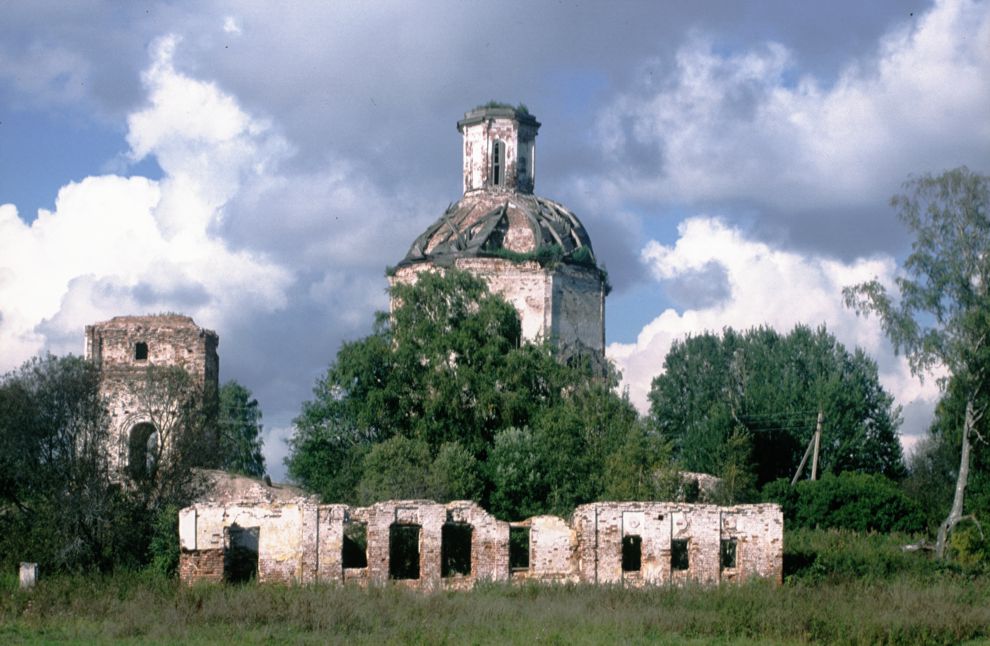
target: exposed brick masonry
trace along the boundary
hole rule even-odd
[[[181,579],[186,582],[224,579],[223,554],[231,549],[235,531],[253,530],[257,539],[257,581],[306,583],[355,581],[382,584],[395,579],[393,526],[406,527],[414,553],[396,556],[418,563],[418,577],[402,578],[401,584],[425,589],[468,588],[478,581],[507,581],[519,579],[620,585],[634,587],[694,582],[713,585],[757,577],[782,580],[783,522],[780,507],[773,504],[721,507],[713,505],[657,502],[595,503],[577,507],[570,522],[556,516],[537,516],[512,525],[529,529],[529,568],[511,572],[509,565],[509,523],[496,519],[472,501],[457,501],[445,504],[421,500],[383,502],[357,509],[342,505],[321,505],[306,499],[285,503],[199,504],[180,511]],[[442,576],[444,524],[452,524],[470,532],[469,571]],[[366,568],[344,568],[342,557],[345,523],[366,523]]]

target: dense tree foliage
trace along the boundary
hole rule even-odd
[[[0,385],[0,542],[5,567],[19,560],[38,561],[48,568],[108,567],[119,553],[132,553],[131,545],[136,539],[126,522],[134,509],[112,486],[106,457],[107,417],[98,393],[98,376],[93,366],[77,357],[59,358],[48,356],[31,360],[15,372],[4,376]],[[123,529],[117,524],[124,519]]]
[[[209,406],[204,403],[202,389],[194,388],[188,374],[181,370],[150,368],[138,385],[134,411],[155,424],[155,442],[148,443],[141,469],[125,475],[114,470],[115,444],[111,441],[105,404],[99,394],[99,375],[94,365],[78,357],[48,356],[28,360],[21,368],[0,378],[0,566],[9,567],[21,560],[38,562],[46,570],[110,569],[120,566],[140,566],[150,559],[149,542],[161,520],[160,510],[185,505],[195,491],[196,483],[191,466],[210,454]]]
[[[971,465],[971,447],[975,439],[986,437],[986,413],[990,398],[990,221],[990,178],[962,167],[939,174],[918,176],[905,183],[906,192],[891,199],[900,217],[914,235],[912,251],[904,262],[902,275],[897,278],[895,291],[875,280],[845,289],[846,302],[859,312],[877,315],[896,349],[905,353],[916,375],[937,367],[948,369],[951,400],[943,408],[940,424],[956,424],[958,440],[939,434],[939,441],[958,443],[960,456],[950,511],[939,529],[936,551],[943,556],[950,531],[965,517],[964,506]]]
[[[663,436],[672,440],[675,456],[684,470],[714,473],[724,478],[723,485],[733,488],[735,499],[751,496],[754,486],[794,474],[814,430],[819,409],[824,419],[820,458],[820,471],[834,473],[853,471],[901,477],[903,469],[900,446],[895,432],[900,419],[891,396],[880,386],[875,362],[858,349],[850,353],[825,330],[798,326],[785,335],[764,327],[740,333],[728,328],[721,334],[707,333],[675,343],[665,360],[663,373],[655,378],[649,395],[652,419]]]
[[[251,391],[236,381],[229,381],[222,385],[219,392],[218,435],[222,470],[257,477],[265,475],[265,462],[262,450],[263,441],[261,420],[262,414],[257,400],[252,397]]]
[[[372,498],[418,496],[425,492],[437,498],[472,497],[507,517],[551,511],[562,512],[602,495],[613,484],[606,463],[636,474],[640,484],[628,494],[654,494],[652,469],[659,456],[630,403],[615,393],[616,375],[600,376],[589,361],[559,362],[550,346],[522,342],[519,319],[511,305],[489,292],[483,282],[464,272],[449,271],[444,275],[423,273],[415,285],[395,285],[391,292],[399,304],[390,316],[380,315],[372,335],[344,345],[296,419],[288,465],[290,476],[332,501],[366,501]]]
[[[766,500],[781,503],[788,528],[832,528],[858,531],[901,532],[918,532],[924,528],[924,516],[919,505],[907,496],[894,482],[880,475],[846,472],[836,476],[826,475],[821,481],[802,480],[793,487],[788,479],[782,479],[768,484],[762,492]]]

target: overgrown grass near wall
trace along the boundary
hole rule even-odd
[[[788,577],[782,587],[766,583],[708,589],[694,587],[633,590],[584,586],[482,586],[473,591],[424,594],[398,587],[370,588],[323,586],[180,586],[174,581],[142,573],[123,573],[108,577],[61,576],[44,579],[34,591],[17,591],[15,577],[0,577],[0,643],[60,641],[95,642],[182,642],[441,643],[803,643],[819,641],[860,644],[953,644],[970,640],[990,642],[990,579],[983,573],[936,566],[923,556],[900,553],[897,539],[832,532],[807,532],[788,535]]]

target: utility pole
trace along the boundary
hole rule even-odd
[[[823,409],[820,407],[818,414],[816,425],[816,429],[813,440],[814,445],[811,480],[816,480],[817,478],[819,453],[823,419]]]
[[[798,480],[802,471],[805,466],[810,455],[814,454],[811,480],[817,479],[817,468],[821,434],[823,422],[823,409],[820,407],[818,414],[815,433],[810,441],[799,465],[791,481],[791,486],[794,486]]]

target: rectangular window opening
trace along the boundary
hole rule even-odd
[[[642,552],[642,538],[638,535],[628,535],[623,537],[622,542],[622,568],[623,572],[636,572],[641,570]]]
[[[367,524],[363,522],[349,521],[344,524],[342,551],[342,567],[346,569],[351,568],[367,568]]]
[[[442,577],[471,574],[471,552],[473,528],[470,524],[460,523],[447,523],[442,526],[441,539],[441,573]]]
[[[140,361],[148,359],[148,347],[147,343],[143,342],[137,342],[135,345],[135,359]]]
[[[530,528],[526,527],[510,527],[509,534],[509,553],[510,569],[516,571],[528,570],[530,565]]]
[[[391,579],[403,580],[420,578],[420,540],[421,526],[410,524],[391,524],[389,532],[389,574]]]
[[[737,543],[737,539],[722,539],[720,545],[720,561],[722,569],[732,569],[736,568]]]
[[[502,145],[500,141],[495,141],[492,145],[492,178],[493,184],[497,186],[502,184]]]
[[[685,539],[676,539],[671,541],[671,566],[672,570],[684,571],[689,569],[689,541]]]

